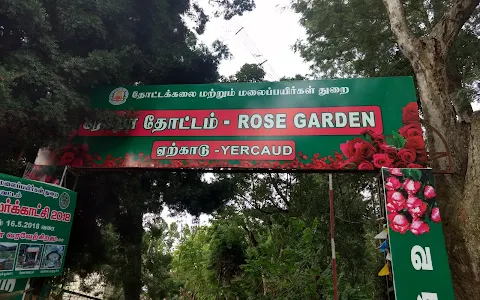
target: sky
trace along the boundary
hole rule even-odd
[[[305,31],[299,23],[299,16],[289,9],[290,0],[257,0],[255,10],[227,21],[221,18],[213,18],[213,8],[208,4],[208,0],[199,0],[198,2],[207,13],[212,16],[203,35],[197,37],[207,45],[211,45],[215,40],[219,40],[228,46],[233,58],[222,62],[219,68],[220,74],[224,76],[234,75],[245,63],[261,63],[267,60],[263,65],[266,72],[266,79],[274,81],[286,76],[291,77],[297,74],[305,75],[309,73],[309,64],[305,63],[301,57],[293,51],[292,47],[297,40],[305,38]],[[187,214],[171,217],[168,209],[164,207],[161,216],[168,223],[177,222],[180,226],[185,225],[191,226],[193,222],[193,217]],[[200,226],[208,223],[209,216],[203,214],[200,218]]]
[[[256,0],[256,6],[255,10],[227,21],[222,18],[212,18],[207,25],[205,33],[198,38],[209,46],[217,39],[227,44],[234,58],[222,62],[219,69],[220,74],[225,76],[232,75],[238,71],[244,63],[261,63],[266,60],[265,67],[267,74],[267,80],[277,80],[284,76],[304,75],[309,73],[309,66],[292,48],[296,41],[305,37],[305,31],[299,23],[299,16],[290,9],[290,0]],[[210,16],[213,12],[212,7],[208,4],[208,0],[199,0],[199,3]]]

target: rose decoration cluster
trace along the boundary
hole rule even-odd
[[[406,168],[423,168],[427,162],[427,154],[425,150],[425,146],[422,129],[419,121],[418,106],[416,102],[411,102],[402,109],[402,120],[403,126],[393,136],[388,138],[383,134],[368,130],[363,133],[363,138],[355,138],[340,145],[340,148],[343,154],[347,159],[344,163],[344,168],[364,170],[375,170],[383,167]]]
[[[404,234],[409,231],[416,235],[430,232],[429,220],[436,223],[441,222],[439,209],[435,200],[436,195],[434,187],[428,183],[429,179],[424,171],[416,169],[407,169],[392,168],[388,169],[384,169],[385,186],[386,196],[386,205],[389,227],[394,231]]]

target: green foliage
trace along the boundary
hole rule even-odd
[[[279,176],[268,174],[228,174],[237,184],[237,197],[226,207],[216,214],[210,226],[197,228],[184,234],[174,255],[172,270],[174,277],[183,284],[183,293],[203,299],[333,299],[333,287],[331,279],[330,231],[327,177],[323,175],[291,174]],[[343,299],[373,299],[379,290],[375,283],[379,255],[372,237],[376,234],[374,213],[375,207],[370,200],[366,201],[360,192],[373,189],[369,176],[337,175],[334,183],[335,195],[336,236],[337,260],[339,275],[339,288]]]
[[[364,76],[368,77],[414,75],[410,64],[401,52],[390,29],[390,25],[384,5],[381,0],[353,0],[349,1],[303,0],[295,0],[292,5],[294,10],[301,15],[301,24],[307,31],[307,39],[297,41],[295,48],[305,60],[313,63],[313,70],[316,75],[334,78]],[[478,98],[476,94],[472,95],[472,84],[478,80],[480,54],[478,50],[480,43],[478,26],[480,22],[478,7],[471,18],[462,28],[453,47],[448,54],[448,62],[450,69],[449,76],[454,84],[457,95],[456,101],[465,107],[472,101]],[[417,37],[425,36],[439,20],[450,5],[450,1],[427,1],[410,0],[402,1],[410,28]]]
[[[386,141],[388,145],[391,145],[397,148],[398,149],[403,149],[406,142],[406,139],[401,135],[397,132],[392,132],[392,137],[386,137]]]
[[[222,77],[219,82],[259,82],[263,81],[266,74],[262,67],[260,65],[256,64],[250,64],[246,63],[241,67],[239,71],[237,71],[235,75],[227,77]]]

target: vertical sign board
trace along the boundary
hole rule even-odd
[[[29,280],[31,280],[27,278],[23,278],[21,279],[6,279],[0,280],[0,296],[1,298],[2,294],[8,293],[9,297],[8,300],[24,300],[25,298],[25,294],[21,292],[24,291],[28,289],[29,287]],[[15,296],[11,295],[15,293]]]
[[[454,295],[438,204],[436,198],[432,169],[394,169],[383,168],[382,172],[389,229],[388,233],[391,254],[395,295],[397,300],[454,300]]]
[[[0,280],[11,279],[56,276],[61,275],[70,234],[76,201],[76,193],[62,187],[36,181],[0,174]]]
[[[57,153],[57,165],[87,168],[125,168],[214,169],[225,168],[236,169],[303,170],[374,170],[384,167],[421,167],[427,162],[419,119],[414,85],[411,77],[382,78],[244,83],[150,86],[101,87],[92,91],[91,107],[110,110],[127,117],[127,123],[123,129],[114,131],[91,120],[80,126],[70,144]]]

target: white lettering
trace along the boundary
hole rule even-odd
[[[438,300],[438,294],[436,293],[422,292],[417,298],[417,300]]]
[[[287,128],[286,123],[286,115],[285,113],[281,113],[276,115],[276,128],[279,129],[285,129]]]
[[[331,128],[335,127],[332,121],[333,119],[333,114],[331,113],[322,113],[322,127],[327,128],[325,127],[329,127]]]
[[[339,112],[335,114],[335,127],[340,128],[342,128],[346,126],[347,124],[347,117],[345,113]]]
[[[411,250],[411,262],[414,269],[418,271],[421,270],[433,270],[433,266],[429,247],[422,248],[421,246],[415,245]]]
[[[308,124],[308,128],[313,128],[311,127],[319,128],[321,127],[320,122],[316,113],[312,113],[310,116]]]
[[[297,113],[294,117],[294,125],[297,129],[301,129],[306,127],[306,115],[303,113]]]
[[[353,128],[356,128],[361,127],[360,120],[359,112],[349,112],[349,126]]]
[[[231,146],[231,151],[229,152],[233,155],[239,155],[239,146]]]
[[[375,117],[374,112],[362,112],[362,123],[363,127],[368,127],[366,126],[375,127]]]
[[[243,128],[247,129],[249,128],[248,123],[249,116],[244,114],[239,114],[238,119],[238,129],[243,129]]]

